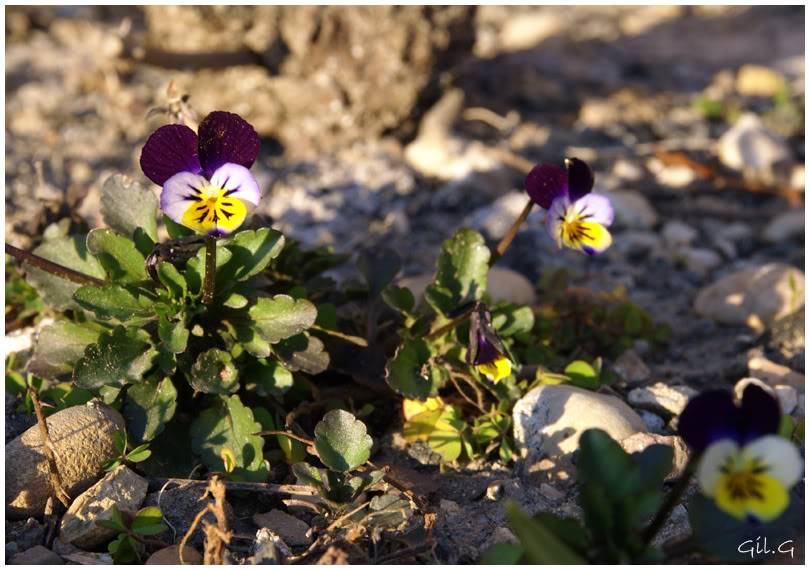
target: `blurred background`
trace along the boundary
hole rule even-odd
[[[331,245],[341,252],[388,245],[402,252],[406,274],[431,271],[439,243],[461,225],[476,227],[495,242],[523,207],[522,180],[526,164],[578,156],[594,165],[598,190],[610,193],[617,211],[615,247],[597,262],[609,279],[632,287],[639,262],[685,269],[693,285],[730,263],[757,255],[803,265],[804,113],[804,12],[802,7],[462,7],[198,7],[190,6],[116,7],[6,7],[6,239],[22,247],[32,247],[47,224],[68,214],[91,227],[99,223],[98,190],[110,173],[123,172],[145,182],[137,161],[148,133],[171,119],[160,110],[183,94],[199,117],[218,109],[239,113],[252,123],[263,138],[263,149],[255,171],[266,193],[258,215],[305,243]],[[559,254],[541,228],[542,212],[535,212],[504,262],[534,279],[544,265],[564,263],[579,268],[587,260],[573,252]]]

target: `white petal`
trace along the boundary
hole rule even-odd
[[[184,214],[192,204],[196,203],[195,196],[200,195],[207,198],[206,188],[209,183],[204,177],[190,172],[180,172],[171,177],[164,183],[160,198],[160,208],[167,216],[179,224]]]
[[[604,226],[610,226],[614,218],[614,212],[611,201],[607,197],[603,195],[591,193],[584,196],[575,202],[572,206],[578,217],[582,218],[586,221],[599,223]]]
[[[721,469],[728,460],[729,457],[733,457],[739,454],[739,446],[732,440],[727,439],[715,442],[706,449],[700,460],[696,473],[698,482],[703,492],[709,495],[713,494],[717,483],[722,474]]]
[[[742,453],[746,459],[755,459],[766,466],[770,475],[782,483],[785,487],[790,488],[799,480],[802,470],[802,462],[801,457],[795,445],[780,436],[768,435],[757,439],[744,447]]]
[[[547,231],[554,240],[558,247],[562,247],[562,241],[561,226],[567,213],[567,209],[570,205],[570,201],[567,196],[561,196],[553,200],[546,214],[545,222]]]
[[[261,198],[261,193],[257,181],[247,168],[233,163],[226,163],[215,171],[211,178],[211,185],[214,189],[221,188],[232,192],[231,196],[238,198],[254,206],[258,205]]]

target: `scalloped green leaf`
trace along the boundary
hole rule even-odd
[[[311,374],[319,374],[327,369],[330,361],[329,353],[325,351],[323,342],[319,338],[303,333],[279,342],[273,346],[273,352],[283,361],[286,368],[292,372],[301,371]]]
[[[226,394],[231,393],[238,389],[239,374],[231,356],[228,352],[213,348],[200,354],[191,368],[189,376],[190,384],[195,391],[210,394]]]
[[[405,339],[386,366],[385,380],[391,388],[405,397],[411,399],[424,400],[437,394],[438,390],[448,381],[449,374],[444,366],[430,366],[430,360],[434,354],[432,346],[424,340],[425,339]]]
[[[350,413],[344,410],[332,410],[325,415],[315,428],[315,447],[321,460],[325,466],[334,471],[347,472],[353,470],[366,462],[369,458],[373,440],[367,433],[366,425]]]
[[[32,357],[27,366],[27,370],[37,376],[48,379],[53,379],[65,375],[72,374],[75,364],[84,354],[86,347],[98,341],[105,329],[94,323],[76,323],[62,320],[45,327],[41,330],[35,343]]]
[[[218,284],[225,284],[235,281],[244,281],[264,270],[281,252],[284,246],[285,240],[284,236],[276,230],[269,228],[262,228],[257,230],[244,230],[233,235],[225,245],[232,254],[230,260],[218,271],[217,280]]]
[[[187,295],[188,287],[185,277],[179,271],[175,266],[167,262],[159,262],[157,269],[157,274],[160,281],[167,289],[170,293],[171,297],[176,299],[180,299]]]
[[[481,299],[486,290],[490,256],[490,252],[481,233],[468,229],[461,229],[443,243],[442,248],[437,264],[437,271],[433,283],[425,290],[425,298],[431,306],[445,315],[464,303]]]
[[[90,285],[80,287],[74,294],[74,299],[79,306],[94,313],[101,320],[116,319],[122,322],[137,318],[148,318],[154,315],[151,301],[143,297],[139,298],[124,286],[111,284],[101,287]]]
[[[109,280],[122,283],[131,283],[148,279],[145,267],[145,259],[132,240],[119,234],[108,228],[98,228],[90,231],[87,237],[87,250],[96,257],[102,265],[107,273]]]
[[[151,369],[158,354],[152,345],[149,334],[141,329],[129,329],[119,326],[112,331],[102,334],[98,342],[87,346],[83,357],[78,360],[74,372],[74,381],[78,386],[89,389],[99,388],[106,385],[121,385],[140,382],[147,371]]]
[[[165,378],[160,381],[152,379],[132,386],[127,390],[125,402],[123,408],[123,414],[126,419],[130,436],[137,442],[151,441],[163,431],[167,422],[173,418],[176,408],[177,392],[170,378]]]
[[[182,321],[172,322],[168,318],[161,316],[159,320],[158,329],[158,334],[160,339],[163,343],[164,348],[170,352],[176,354],[185,352],[190,332]]]
[[[273,344],[301,333],[309,328],[315,323],[317,316],[317,307],[306,299],[295,299],[287,295],[280,294],[270,298],[261,298],[248,310],[255,328],[263,339]]]

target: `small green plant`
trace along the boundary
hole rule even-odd
[[[118,510],[117,506],[113,505],[110,519],[99,520],[99,525],[119,532],[118,536],[108,544],[108,551],[116,564],[130,564],[142,561],[145,554],[145,545],[151,541],[145,537],[157,535],[169,528],[163,521],[163,515],[160,509],[154,506],[142,508],[133,516]]]
[[[128,445],[126,431],[120,430],[113,435],[113,443],[118,455],[105,462],[103,469],[108,472],[113,470],[119,466],[126,463],[139,463],[148,459],[151,455],[151,451],[148,443],[141,444],[132,449],[127,451]]]

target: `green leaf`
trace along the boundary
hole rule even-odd
[[[483,555],[481,560],[481,564],[490,565],[514,565],[518,564],[525,551],[518,545],[506,543],[492,545]]]
[[[126,451],[127,443],[127,436],[126,431],[120,430],[113,433],[113,443],[115,448],[119,455],[123,455]]]
[[[405,397],[411,399],[426,400],[429,396],[434,396],[449,378],[449,374],[443,366],[432,366],[428,363],[434,354],[434,348],[424,340],[420,339],[406,339],[387,363],[385,379],[390,387]]]
[[[257,230],[244,230],[232,236],[226,245],[232,254],[230,260],[217,272],[217,284],[225,284],[235,281],[243,281],[263,271],[281,252],[284,246],[285,238],[280,232],[269,228],[262,228]]]
[[[126,460],[135,463],[141,462],[145,460],[151,456],[151,452],[148,448],[148,444],[142,444],[134,449],[126,455]]]
[[[104,269],[97,259],[88,252],[86,246],[86,235],[82,234],[69,237],[59,237],[45,242],[33,250],[34,254],[68,268],[99,279],[105,279],[106,275]],[[62,310],[78,307],[73,300],[73,295],[80,286],[78,284],[24,263],[26,279],[37,291],[48,305],[57,310]]]
[[[115,282],[130,283],[144,280],[148,278],[145,267],[145,258],[137,249],[132,240],[116,233],[108,228],[98,228],[90,231],[87,237],[87,250],[97,258],[104,268],[110,280]]]
[[[32,357],[27,366],[27,370],[35,375],[43,378],[52,379],[68,374],[72,374],[76,361],[82,357],[87,346],[97,342],[104,329],[94,323],[74,323],[69,321],[61,320],[42,328],[35,343]]]
[[[502,338],[510,337],[522,333],[527,333],[531,331],[534,325],[534,313],[530,306],[525,306],[507,305],[492,310],[492,323]]]
[[[171,294],[172,298],[181,299],[187,295],[188,287],[185,277],[179,272],[175,266],[168,262],[159,262],[157,269],[158,278]]]
[[[155,506],[150,506],[141,509],[137,512],[132,523],[132,530],[137,534],[144,536],[157,535],[169,528],[164,522],[163,515],[159,507]]]
[[[102,287],[88,285],[80,288],[74,293],[74,299],[81,307],[94,313],[101,320],[114,319],[125,321],[138,317],[150,317],[153,313],[146,298],[142,301],[121,285],[109,285]]]
[[[239,322],[233,323],[235,332],[236,339],[248,353],[258,358],[265,358],[271,355],[271,350],[270,343],[260,337],[258,332],[254,327],[252,323],[244,323]]]
[[[101,195],[101,215],[107,225],[117,231],[127,236],[132,236],[137,228],[141,228],[153,241],[157,243],[157,218],[158,200],[154,192],[131,178],[118,174],[107,179],[102,186]]]
[[[199,248],[199,252],[186,263],[185,276],[188,286],[188,291],[194,294],[199,294],[201,291],[205,270],[205,265],[206,247],[204,246]],[[232,253],[218,241],[216,249],[216,261],[217,275],[220,269],[226,265],[232,257]]]
[[[41,392],[40,395],[43,401],[47,401],[53,403],[57,408],[50,411],[54,412],[74,406],[84,404],[91,400],[94,396],[92,392],[77,387],[68,382],[64,382],[55,385],[48,389]],[[48,415],[48,410],[43,411]]]
[[[373,442],[371,437],[367,433],[365,424],[350,413],[343,410],[332,410],[325,415],[315,428],[315,446],[321,460],[329,469],[344,472],[350,471],[363,464],[368,460]]]
[[[377,297],[396,276],[400,269],[401,263],[400,258],[396,251],[387,248],[383,248],[362,252],[358,257],[357,265],[367,284],[370,298]]]
[[[228,394],[237,390],[239,376],[230,353],[217,349],[210,349],[200,354],[191,369],[190,374],[190,384],[195,391],[210,394]]]
[[[105,472],[109,472],[115,469],[122,464],[122,460],[119,458],[109,460],[102,464],[102,468]]]
[[[223,302],[224,306],[229,308],[238,309],[244,308],[250,301],[244,296],[238,293],[232,292]]]
[[[247,387],[255,389],[258,395],[263,396],[273,396],[279,399],[293,386],[293,374],[278,361],[261,359],[250,365],[244,374],[248,378]]]
[[[607,433],[599,429],[588,429],[580,436],[579,445],[579,454],[577,474],[580,482],[596,481],[604,488],[612,490],[614,495],[620,495],[628,483],[628,474],[634,470],[634,463],[630,455],[625,452],[618,443],[611,438]]]
[[[310,301],[303,299],[294,299],[287,295],[280,294],[271,298],[260,298],[255,305],[249,309],[249,314],[260,336],[272,344],[299,334],[312,326],[317,318],[317,308]]]
[[[319,489],[323,489],[323,483],[321,474],[319,470],[305,462],[301,461],[292,465],[291,469],[296,478],[298,484],[310,486]]]
[[[403,314],[407,315],[411,313],[415,305],[415,300],[412,292],[407,288],[399,287],[394,285],[390,285],[382,291],[382,297],[386,304],[393,309]]]
[[[104,333],[97,343],[89,345],[85,350],[84,356],[77,361],[74,373],[74,381],[78,386],[89,389],[95,389],[108,384],[121,385],[140,382],[143,376],[153,365],[158,352],[153,348],[148,332],[138,329],[129,329],[119,326],[111,332]]]
[[[238,396],[234,395],[228,397],[221,397],[216,405],[203,411],[193,423],[191,427],[192,447],[210,470],[224,471],[225,467],[221,455],[222,450],[225,446],[234,452],[238,467],[234,472],[234,476],[256,480],[263,480],[266,475],[263,456],[263,439],[259,436],[253,435],[261,430],[261,424],[255,421],[251,410],[242,404]]]
[[[594,370],[592,366],[586,362],[581,360],[577,360],[570,363],[565,369],[564,373],[569,379],[571,384],[585,389],[596,390],[600,386],[598,373]]]
[[[172,419],[176,411],[177,392],[170,378],[165,378],[158,382],[152,379],[132,386],[127,390],[123,413],[132,437],[139,442],[150,441],[162,432],[166,423]]]
[[[99,525],[108,528],[121,531],[126,531],[126,525],[122,515],[117,506],[118,505],[113,504],[110,513],[110,518],[108,519],[99,518],[97,521]]]
[[[189,336],[189,331],[182,321],[173,322],[162,316],[159,318],[158,333],[160,339],[163,343],[164,348],[172,353],[177,354],[185,352]]]
[[[510,526],[520,541],[525,554],[526,561],[531,564],[585,564],[586,560],[582,558],[570,548],[543,524],[524,513],[514,502],[509,501],[506,506],[506,511]]]
[[[169,235],[169,239],[177,239],[185,237],[189,237],[195,235],[195,232],[189,228],[175,222],[165,214],[162,214],[162,219]]]
[[[314,375],[326,370],[329,364],[329,354],[325,351],[323,342],[319,339],[306,333],[281,341],[272,348],[277,356],[283,361],[286,368],[292,372],[301,371]]]
[[[480,233],[469,229],[461,229],[444,242],[437,264],[437,272],[433,283],[426,289],[425,298],[435,309],[445,315],[464,303],[481,299],[486,289],[490,255],[490,251]]]
[[[130,564],[139,560],[135,544],[132,541],[127,534],[120,534],[116,539],[109,543],[108,550],[116,564]]]
[[[674,449],[668,445],[658,444],[654,444],[649,446],[639,453],[635,453],[631,455],[632,459],[637,463],[640,469],[640,478],[646,488],[659,489],[663,483],[665,478],[671,473],[673,465]]]

